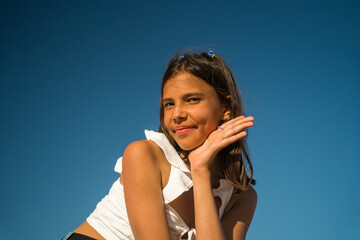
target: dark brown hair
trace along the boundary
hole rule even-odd
[[[199,78],[214,87],[221,102],[226,104],[230,110],[230,120],[238,116],[245,115],[243,105],[232,73],[221,58],[212,54],[205,53],[197,54],[192,53],[173,57],[169,63],[162,79],[161,92],[161,100],[163,97],[163,89],[167,81],[182,72],[187,72]],[[249,154],[248,153],[246,141],[247,137],[245,137],[219,151],[217,158],[221,159],[220,163],[222,175],[233,185],[240,190],[246,190],[250,184],[256,185],[253,176],[253,170]],[[160,103],[160,124],[159,131],[164,133],[171,143],[181,156],[187,156],[186,152],[180,148],[167,131],[164,122],[164,108]]]

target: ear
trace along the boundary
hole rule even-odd
[[[230,120],[231,114],[230,104],[231,100],[231,96],[230,95],[225,98],[227,98],[227,102],[225,103],[223,103],[223,112],[222,121],[226,121]]]
[[[227,121],[230,120],[231,112],[230,110],[226,110],[223,115],[222,119],[223,121]]]

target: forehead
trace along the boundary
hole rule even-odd
[[[191,92],[201,93],[207,95],[215,95],[216,97],[216,92],[214,88],[203,80],[191,74],[186,72],[182,72],[169,79],[165,84],[163,90],[163,98],[167,98],[172,96],[171,95],[184,93]]]

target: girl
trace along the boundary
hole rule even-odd
[[[115,181],[109,193],[97,206],[95,210],[84,223],[64,239],[155,239],[159,240],[174,239],[244,239],[254,214],[257,202],[257,195],[251,184],[255,184],[252,167],[246,146],[247,129],[253,126],[254,117],[244,117],[244,109],[232,74],[221,58],[210,51],[206,53],[176,56],[171,60],[163,77],[161,89],[160,118],[160,132],[145,131],[147,140],[133,142],[126,148],[123,157],[119,159],[114,169],[121,174],[119,180]]]

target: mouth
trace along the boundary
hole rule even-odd
[[[194,129],[194,127],[188,126],[178,126],[180,127],[176,127],[175,130],[176,135],[180,136],[185,134],[189,132]]]

